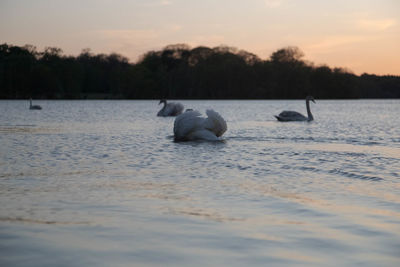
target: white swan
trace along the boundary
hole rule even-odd
[[[175,141],[182,141],[203,140],[214,141],[221,140],[220,137],[224,134],[227,129],[226,121],[222,117],[222,116],[213,110],[207,110],[206,113],[208,117],[207,118],[201,117],[201,114],[197,111],[187,111],[176,118],[174,124],[174,135]]]
[[[281,112],[278,116],[275,115],[278,121],[311,121],[314,119],[310,109],[309,101],[315,102],[314,98],[311,96],[307,96],[306,99],[306,106],[308,118],[303,115],[295,111],[285,111]]]
[[[159,103],[159,104],[164,103],[164,105],[162,109],[157,113],[157,116],[161,116],[163,117],[170,116],[176,116],[182,113],[184,106],[180,103],[176,103],[170,102],[172,103],[167,103],[167,100],[163,99],[161,99]]]
[[[39,105],[32,105],[32,99],[30,99],[30,105],[29,109],[32,110],[40,110],[43,108]]]

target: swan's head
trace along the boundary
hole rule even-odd
[[[166,103],[167,102],[166,99],[161,99],[159,103],[159,105],[162,103]]]
[[[315,101],[313,97],[314,96],[307,96],[306,99],[308,101],[313,101],[311,102],[315,103]]]

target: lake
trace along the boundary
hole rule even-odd
[[[179,100],[185,107],[198,110],[203,114],[211,107],[227,120],[228,129],[221,142],[173,142],[173,117],[157,117],[158,101],[33,101],[43,107],[42,111],[29,110],[29,101],[0,101],[0,266],[336,266],[400,266],[400,100],[318,100],[311,107],[315,120],[311,122],[278,122],[273,116],[284,110],[296,110],[306,115],[305,102],[297,100],[263,101],[197,101]]]

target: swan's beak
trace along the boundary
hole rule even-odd
[[[316,103],[314,99],[312,99],[310,100],[314,103]]]
[[[162,103],[161,99],[158,105],[160,105]]]

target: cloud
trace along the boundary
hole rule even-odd
[[[386,19],[360,19],[356,21],[356,26],[359,28],[367,30],[379,31],[383,31],[393,26],[397,23],[395,19],[391,19],[390,18]]]
[[[151,1],[151,2],[149,1],[141,5],[148,7],[155,7],[168,6],[173,4],[173,2],[168,0],[161,0],[157,1]]]
[[[223,44],[225,41],[225,37],[222,35],[194,35],[189,42],[190,45],[194,46],[201,45],[214,46]]]
[[[275,8],[279,7],[283,4],[283,0],[264,0],[264,3],[267,8]]]
[[[101,38],[113,40],[129,41],[133,42],[137,41],[141,41],[157,39],[160,36],[153,30],[98,30],[100,31],[96,31],[93,33]]]
[[[332,50],[337,49],[341,47],[352,45],[375,39],[375,37],[360,35],[337,35],[335,36],[329,36],[322,39],[314,43],[305,46],[306,51],[307,50],[312,51],[315,53],[320,53],[329,52]]]
[[[183,29],[183,26],[179,24],[168,24],[164,26],[165,29],[170,32],[178,32]]]
[[[95,39],[99,40],[103,42],[116,45],[119,44],[131,45],[136,46],[145,44],[150,45],[158,43],[163,39],[167,37],[176,36],[173,34],[178,34],[184,27],[179,24],[164,24],[161,28],[157,29],[107,29],[94,31],[90,32],[91,36]]]
[[[162,0],[161,2],[160,0],[160,5],[167,6],[165,5],[170,5],[173,3],[170,1],[166,0]]]
[[[84,47],[89,47],[93,49],[93,51],[99,51],[102,53],[109,53],[116,52],[128,57],[131,60],[135,61],[146,52],[152,49],[156,49],[160,43],[161,33],[153,29],[105,29],[94,31],[86,32],[82,39],[86,40]]]

